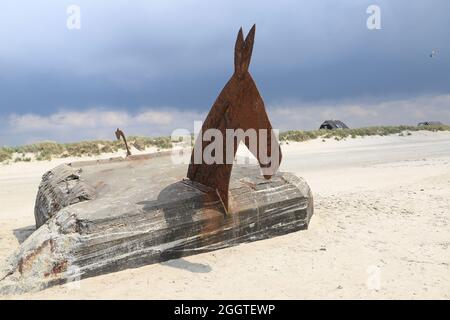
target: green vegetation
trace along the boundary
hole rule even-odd
[[[125,149],[123,141],[116,141],[99,140],[97,141],[84,141],[76,143],[64,144],[53,142],[44,142],[16,147],[0,147],[0,163],[7,161],[22,162],[20,161],[29,162],[34,158],[39,161],[43,161],[58,157],[71,157],[90,156],[116,152],[121,149]],[[295,141],[300,142],[320,138],[324,142],[328,139],[343,140],[341,139],[369,136],[383,136],[396,134],[400,136],[409,136],[414,131],[424,130],[429,131],[450,131],[450,126],[440,125],[438,126],[384,126],[349,129],[327,130],[297,131],[288,131],[280,134],[280,140],[285,143],[289,141]],[[150,137],[131,136],[126,139],[130,147],[133,146],[137,149],[142,151],[149,147],[154,147],[158,149],[168,149],[172,147],[172,143],[169,137],[158,137],[154,138]]]
[[[128,140],[129,144],[134,146],[135,148],[139,150],[143,150],[148,147],[156,147],[160,149],[168,149],[172,147],[171,137],[158,137],[154,138],[148,137],[144,137],[130,136],[130,137],[126,139]]]
[[[26,161],[31,161],[31,158],[24,155],[28,154],[33,154],[38,161],[52,160],[52,158],[65,157],[75,157],[99,155],[105,153],[117,152],[121,149],[125,149],[123,141],[110,141],[106,140],[102,141],[84,141],[76,143],[62,144],[54,142],[45,142],[15,147],[0,147],[0,163],[10,160],[15,162]],[[159,137],[155,138],[147,137],[135,137],[131,136],[127,138],[129,146],[134,146],[139,150],[143,150],[148,147],[155,147],[159,149],[167,149],[172,147],[170,137]],[[15,158],[13,159],[14,154],[16,154]]]
[[[6,147],[2,147],[1,149],[0,147],[0,163],[11,159],[14,152],[11,148]]]
[[[280,134],[280,141],[296,141],[300,142],[318,138],[326,139],[329,138],[333,138],[336,140],[341,140],[347,138],[352,138],[368,136],[383,136],[397,134],[401,136],[405,135],[404,132],[408,132],[405,134],[410,136],[412,131],[416,131],[423,130],[436,132],[437,131],[450,131],[450,126],[441,125],[437,126],[423,126],[419,127],[415,126],[379,126],[362,128],[329,130],[321,129],[323,130],[303,131],[288,131]]]

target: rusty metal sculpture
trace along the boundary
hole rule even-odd
[[[126,138],[124,132],[118,128],[117,129],[115,132],[115,133],[117,140],[120,140],[121,136],[123,140],[126,148],[127,153],[127,157],[130,156],[131,156],[131,152],[128,146]]]
[[[281,159],[281,150],[272,130],[272,126],[266,112],[263,100],[258,91],[257,87],[248,70],[252,54],[255,34],[255,26],[254,24],[244,41],[242,27],[239,31],[235,45],[234,62],[234,73],[219,95],[212,107],[202,127],[202,134],[209,129],[216,129],[220,130],[225,140],[227,129],[242,130],[254,129],[257,133],[264,128],[268,134],[265,139],[257,135],[257,147],[250,148],[247,137],[243,139],[234,138],[233,160],[240,142],[243,141],[257,159],[262,169],[271,169],[264,172],[264,178],[269,179],[277,172]],[[232,163],[218,163],[206,164],[202,157],[201,163],[195,163],[194,156],[197,148],[203,152],[212,141],[203,141],[201,134],[197,140],[192,154],[187,176],[191,181],[209,187],[218,194],[227,213],[229,203],[228,198],[229,185],[232,168]],[[277,152],[276,163],[262,163],[260,156],[271,158],[273,146]],[[223,143],[223,155],[227,155],[226,143]],[[260,151],[262,147],[266,150],[262,155]],[[277,145],[272,146],[272,141]]]

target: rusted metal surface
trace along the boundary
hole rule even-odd
[[[115,133],[117,140],[120,140],[121,136],[123,140],[126,148],[127,154],[127,156],[131,156],[131,152],[128,146],[128,145],[124,132],[118,128],[117,129],[115,132]]]
[[[20,274],[23,274],[27,268],[31,268],[32,265],[34,261],[43,251],[47,249],[50,253],[54,251],[54,241],[51,239],[47,239],[49,240],[46,240],[30,253],[27,255],[21,258],[18,263],[18,270]]]
[[[270,171],[263,176],[268,179],[277,172],[281,159],[281,151],[277,139],[273,137],[272,126],[266,112],[263,100],[251,75],[248,70],[252,54],[255,34],[255,24],[244,41],[242,27],[239,31],[235,45],[234,64],[234,73],[219,95],[212,107],[202,127],[202,133],[211,128],[220,130],[225,141],[227,129],[241,129],[246,132],[249,128],[258,131],[264,129],[268,131],[267,140],[261,142],[257,134],[257,149],[250,148],[248,139],[243,139],[246,145],[258,160],[262,168],[272,167]],[[199,136],[195,145],[187,175],[189,179],[210,187],[216,190],[227,212],[229,205],[229,189],[230,177],[233,165],[229,163],[220,163],[206,164],[202,158],[202,163],[194,164],[194,156],[195,148],[201,148],[202,153],[211,142],[205,141]],[[272,140],[277,144],[275,148],[279,151],[277,164],[262,164],[259,150],[262,146],[266,147],[266,157],[272,157]],[[233,160],[239,144],[243,140],[234,139]],[[226,144],[224,140],[223,147],[223,155],[227,158]]]

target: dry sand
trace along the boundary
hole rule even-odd
[[[40,292],[5,298],[70,298],[93,299],[98,298],[115,299],[119,298],[168,299],[261,299],[342,298],[373,299],[428,298],[450,299],[450,132],[415,132],[410,136],[366,137],[342,141],[328,140],[324,143],[320,140],[283,145],[282,171],[290,171],[307,179],[314,193],[315,211],[309,229],[284,236],[199,255],[87,279],[78,282],[51,288]],[[0,262],[12,252],[34,229],[33,209],[35,196],[43,172],[71,159],[64,159],[47,162],[19,163],[0,167]]]

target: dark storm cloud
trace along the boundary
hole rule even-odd
[[[302,106],[362,99],[377,104],[387,99],[403,99],[417,96],[447,94],[450,90],[450,67],[449,20],[450,4],[447,0],[415,1],[398,0],[394,1],[332,1],[207,1],[46,1],[13,1],[2,5],[0,12],[0,118],[6,119],[11,114],[26,114],[49,115],[62,110],[89,110],[93,108],[109,108],[137,112],[147,106],[154,108],[165,107],[206,112],[232,72],[235,35],[241,25],[247,32],[253,23],[258,24],[251,71],[268,105],[293,104],[299,101],[299,112]],[[371,4],[380,5],[382,30],[369,31],[366,27],[367,14],[365,9]],[[66,27],[66,9],[72,3],[81,7],[81,29],[69,31]],[[429,54],[435,47],[440,53],[432,59]]]

